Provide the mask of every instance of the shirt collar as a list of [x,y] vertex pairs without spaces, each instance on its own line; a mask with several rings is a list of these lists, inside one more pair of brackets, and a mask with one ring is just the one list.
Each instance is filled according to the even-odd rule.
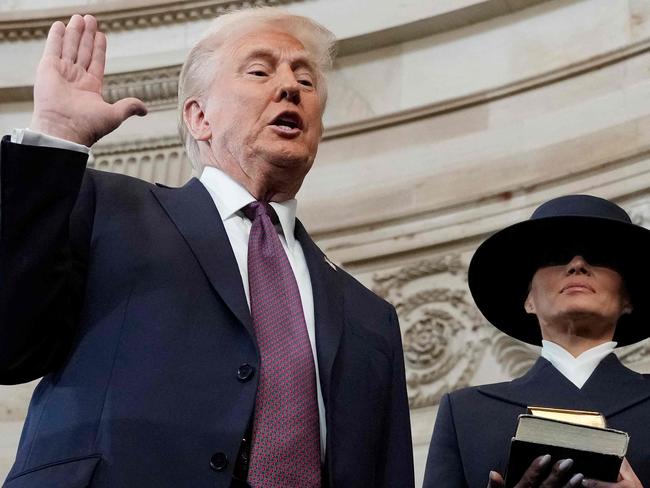
[[553,342],[544,340],[542,342],[542,351],[541,355],[546,359],[559,371],[580,389],[601,361],[614,350],[617,344],[616,342],[607,342],[594,347],[575,357],[561,346]]
[[291,199],[283,202],[272,202],[270,203],[277,215],[288,247],[292,248],[296,242],[294,233],[295,231],[295,224],[297,205],[297,199]]
[[577,363],[582,363],[599,357],[602,359],[615,349],[617,342],[610,341],[599,345],[585,351],[577,357],[575,357],[560,345],[550,341],[542,340],[542,352],[566,361],[571,361]]
[[[206,166],[199,179],[209,192],[223,221],[235,218],[245,218],[239,210],[256,200],[246,189],[224,172],[214,166]],[[270,202],[277,215],[281,229],[287,244],[291,248],[296,243],[294,234],[297,205],[297,199],[292,199],[282,202]]]

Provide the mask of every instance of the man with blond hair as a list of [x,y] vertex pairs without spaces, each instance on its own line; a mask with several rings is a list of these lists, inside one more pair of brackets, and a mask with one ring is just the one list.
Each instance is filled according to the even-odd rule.
[[395,310],[326,259],[296,218],[295,196],[313,162],[322,133],[322,116],[327,96],[324,73],[330,66],[334,35],[311,20],[272,9],[257,9],[221,16],[191,51],[181,73],[179,88],[180,130],[197,176],[180,189],[155,186],[133,178],[85,169],[89,147],[132,115],[146,115],[144,103],[131,97],[108,105],[101,96],[107,42],[92,16],[73,16],[67,24],[53,23],[37,73],[32,124],[3,140],[0,155],[0,380],[8,385],[43,377],[33,396],[15,463],[5,484],[6,488],[229,487],[412,487],[414,483],[410,431],[400,334]]

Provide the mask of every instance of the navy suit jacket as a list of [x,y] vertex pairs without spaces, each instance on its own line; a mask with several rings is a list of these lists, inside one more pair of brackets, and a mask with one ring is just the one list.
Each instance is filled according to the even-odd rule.
[[609,427],[625,431],[631,434],[627,458],[644,486],[650,486],[650,377],[632,371],[623,366],[614,354],[609,354],[597,367],[582,389],[578,389],[544,358],[539,358],[527,374],[510,382],[467,388],[446,395],[442,398],[430,447],[425,474],[424,488],[483,488],[487,485],[490,469],[505,474],[510,441],[515,432],[518,415],[525,413],[528,406],[540,406],[597,411],[604,414]]
[[[6,488],[228,487],[231,483],[234,462],[253,412],[259,362],[249,311],[235,258],[215,205],[203,185],[196,179],[177,189],[151,185],[135,178],[85,169],[86,156],[72,151],[16,145],[4,140],[1,147],[0,282],[0,382],[20,383],[45,375],[33,395],[15,463],[5,484]],[[313,287],[318,361],[327,419],[326,474],[329,487],[412,487],[414,483],[409,418],[399,326],[394,308],[328,262],[298,221],[295,233],[305,253]]]

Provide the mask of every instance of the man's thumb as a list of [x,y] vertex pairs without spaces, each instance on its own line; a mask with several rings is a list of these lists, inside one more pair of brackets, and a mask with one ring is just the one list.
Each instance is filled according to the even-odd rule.
[[113,104],[113,108],[115,115],[118,120],[118,125],[128,118],[134,115],[143,116],[147,114],[147,109],[144,103],[139,99],[131,97],[119,100]]

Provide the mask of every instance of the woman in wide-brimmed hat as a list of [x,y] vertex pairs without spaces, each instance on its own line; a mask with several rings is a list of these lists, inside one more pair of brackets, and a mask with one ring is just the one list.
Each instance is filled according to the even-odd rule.
[[538,208],[529,220],[515,224],[496,233],[481,244],[472,259],[469,270],[469,286],[477,306],[492,324],[510,336],[528,343],[542,346],[542,356],[525,376],[511,382],[468,388],[446,395],[442,398],[429,453],[424,487],[463,487],[501,487],[510,444],[519,414],[525,413],[528,405],[598,411],[604,415],[609,426],[628,432],[631,439],[618,484],[583,479],[582,473],[574,472],[572,460],[544,456],[535,460],[519,486],[540,487],[610,486],[637,488],[650,483],[650,378],[627,369],[612,352],[616,347],[637,342],[650,336],[650,308],[647,297],[650,274],[650,231],[632,223],[626,212],[612,202],[588,195],[570,195],[551,200]]

